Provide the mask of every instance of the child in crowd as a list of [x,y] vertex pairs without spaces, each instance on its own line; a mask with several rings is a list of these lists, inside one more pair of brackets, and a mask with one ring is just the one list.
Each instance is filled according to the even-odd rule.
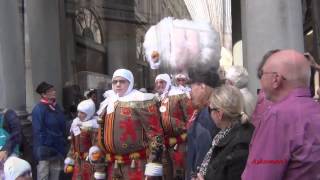
[[11,156],[6,160],[4,164],[4,168],[5,180],[32,180],[32,175],[31,168],[30,164],[26,161],[22,159],[18,158],[14,156]]
[[86,161],[88,154],[89,149],[93,144],[94,139],[96,138],[99,126],[97,122],[97,118],[95,116],[95,103],[90,99],[80,102],[77,108],[78,112],[78,117],[73,120],[70,130],[71,135],[70,140],[71,138],[71,146],[69,152],[65,161],[65,165],[64,169],[65,173],[73,173],[73,180],[80,178],[84,180],[89,180],[93,179],[93,166],[87,161]]

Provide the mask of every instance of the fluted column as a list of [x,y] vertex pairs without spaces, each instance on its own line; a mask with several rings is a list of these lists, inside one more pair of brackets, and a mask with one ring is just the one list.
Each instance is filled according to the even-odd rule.
[[22,26],[19,18],[18,4],[18,0],[2,0],[0,3],[0,108],[11,108],[15,110],[19,113],[24,113],[26,108],[25,73],[25,66],[23,54],[23,45]]
[[302,8],[301,0],[241,0],[242,33],[243,45],[243,52],[244,64],[250,74],[249,79],[249,87],[252,92],[256,92],[260,86],[256,74],[257,67],[263,56],[268,50],[275,49],[295,49],[300,51],[304,51],[303,29]]
[[27,100],[28,109],[31,109],[38,100],[39,96],[33,91],[41,81],[46,81],[54,85],[57,91],[57,96],[59,103],[61,103],[62,95],[62,66],[61,68],[62,50],[60,28],[60,5],[65,1],[59,0],[25,0],[26,24],[25,30],[26,34],[26,50],[27,86],[28,99]]

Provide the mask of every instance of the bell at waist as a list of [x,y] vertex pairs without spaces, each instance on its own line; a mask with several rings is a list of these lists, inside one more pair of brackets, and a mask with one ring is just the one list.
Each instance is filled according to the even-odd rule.
[[[142,138],[136,141],[124,141],[116,140],[118,141],[113,141],[113,145],[111,146],[106,142],[105,144],[106,148],[106,152],[109,153],[117,154],[121,155],[128,154],[138,151],[142,150],[140,149],[145,149],[148,145],[148,143],[143,141]],[[113,148],[108,148],[108,147],[112,147]]]
[[132,160],[145,159],[147,158],[147,153],[148,155],[147,149],[141,149],[141,150],[126,154],[122,154],[106,153],[106,154],[105,158],[107,162],[112,163],[116,162],[120,164],[127,164],[132,163]]

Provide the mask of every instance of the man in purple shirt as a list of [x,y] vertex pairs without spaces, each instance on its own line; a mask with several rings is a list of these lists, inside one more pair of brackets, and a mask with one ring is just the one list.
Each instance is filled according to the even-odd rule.
[[294,50],[280,50],[269,57],[263,66],[260,72],[260,83],[266,99],[271,101],[257,122],[255,131],[251,142],[249,156],[245,170],[242,175],[242,179],[247,180],[277,180],[288,179],[292,180],[297,179],[301,180],[320,179],[320,104],[315,102],[312,98],[309,90],[310,64],[301,53]]
[[[264,111],[273,103],[265,98],[265,93],[261,89],[258,93],[258,95],[256,105],[251,117],[252,121],[251,121],[255,127],[258,127],[260,123],[261,117],[263,117]],[[263,57],[262,60],[259,64],[258,67],[258,78],[261,79],[261,75],[259,72],[262,72],[262,69],[265,64],[267,59],[275,53],[279,52],[281,50],[277,49],[276,49],[268,51]]]

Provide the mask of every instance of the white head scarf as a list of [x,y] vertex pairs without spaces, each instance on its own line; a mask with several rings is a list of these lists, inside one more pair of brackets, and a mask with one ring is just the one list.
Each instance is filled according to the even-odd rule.
[[128,94],[132,91],[134,83],[134,78],[132,72],[126,69],[119,69],[115,71],[113,75],[112,80],[116,77],[118,77],[119,76],[124,78],[128,80],[129,82],[129,86],[125,94],[124,95],[124,96]]
[[166,86],[163,93],[161,94],[164,94],[168,92],[170,88],[171,84],[171,80],[169,75],[167,74],[160,74],[156,76],[155,81],[159,80],[160,79],[166,81]]
[[29,163],[26,161],[22,159],[12,156],[5,161],[4,165],[4,169],[5,179],[8,180],[14,180],[25,172],[27,171],[31,171],[31,167]]
[[89,99],[87,100],[82,101],[78,104],[77,109],[77,110],[81,112],[86,113],[87,117],[86,115],[85,121],[86,121],[90,120],[93,116],[95,112],[95,105],[93,101],[94,100]]
[[99,128],[99,126],[97,122],[97,120],[94,116],[95,112],[95,105],[92,99],[88,99],[80,102],[77,107],[77,110],[86,114],[86,116],[84,120],[80,120],[80,118],[78,117],[74,119],[72,123],[70,128],[70,132],[74,132],[72,133],[76,136],[80,134],[80,128]]
[[247,71],[244,67],[240,66],[232,66],[233,67],[229,67],[231,68],[227,70],[226,75],[226,79],[227,79],[233,82],[236,87],[240,89],[247,87],[249,79],[248,77],[248,73]]

